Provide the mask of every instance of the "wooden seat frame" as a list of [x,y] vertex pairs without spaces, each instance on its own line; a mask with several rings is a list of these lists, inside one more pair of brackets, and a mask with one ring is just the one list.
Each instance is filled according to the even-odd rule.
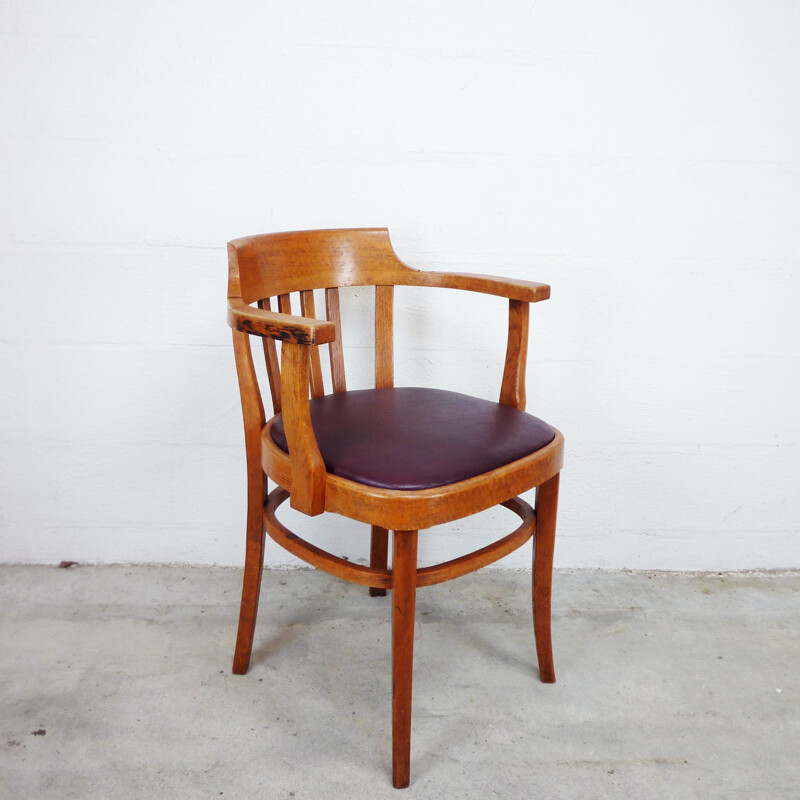
[[[421,490],[397,490],[371,487],[327,473],[311,424],[309,398],[324,394],[319,345],[329,344],[333,392],[346,391],[339,302],[339,286],[375,285],[375,388],[393,387],[393,288],[397,285],[466,289],[509,299],[508,340],[499,403],[524,411],[529,304],[549,298],[548,285],[481,275],[420,271],[407,266],[395,255],[386,228],[281,233],[241,238],[229,243],[228,321],[232,332],[244,421],[248,483],[247,538],[242,600],[232,672],[243,675],[249,667],[263,568],[265,533],[297,557],[340,578],[369,587],[372,596],[392,591],[392,680],[393,786],[409,786],[413,647],[416,589],[451,579],[488,565],[534,538],[532,601],[536,648],[542,682],[555,682],[550,629],[552,569],[560,471],[563,459],[563,437],[558,431],[551,444],[510,464],[458,483]],[[435,566],[417,567],[418,531],[467,516],[501,504],[521,517],[521,525],[511,534],[474,552]],[[326,552],[290,532],[276,517],[276,509],[288,498],[292,507],[312,516],[328,510],[371,525],[370,566],[360,566]],[[267,421],[250,348],[250,335],[262,338],[275,417]],[[269,430],[281,413],[289,452],[285,454],[272,440]],[[313,289],[325,289],[327,320],[316,319]],[[535,510],[517,495],[537,486]],[[292,315],[290,292],[299,292],[301,316]],[[392,567],[388,569],[388,532],[392,530]],[[270,298],[278,296],[278,311],[272,311]],[[267,477],[279,486],[268,494]],[[275,341],[281,342],[280,365]]]

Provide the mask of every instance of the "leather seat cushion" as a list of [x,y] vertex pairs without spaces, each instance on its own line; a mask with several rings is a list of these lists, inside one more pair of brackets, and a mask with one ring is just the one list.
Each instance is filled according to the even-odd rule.
[[[554,439],[555,431],[543,421],[524,412],[489,401],[449,391],[424,388],[404,387],[348,391],[310,399],[311,418],[323,460],[329,473],[366,485],[391,489],[412,490],[442,486],[477,476],[517,460],[542,448]],[[271,429],[272,439],[279,448],[288,453],[282,417],[278,416]]]

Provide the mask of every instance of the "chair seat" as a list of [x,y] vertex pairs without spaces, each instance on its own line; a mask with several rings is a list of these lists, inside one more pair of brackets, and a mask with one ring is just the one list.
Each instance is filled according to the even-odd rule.
[[[521,411],[493,402],[449,391],[425,388],[401,387],[340,392],[310,399],[311,418],[322,457],[329,473],[369,486],[400,490],[417,490],[446,485],[475,477],[513,462],[542,448],[555,438],[555,430],[540,419]],[[278,416],[271,428],[272,439],[279,448],[288,453],[282,417]]]

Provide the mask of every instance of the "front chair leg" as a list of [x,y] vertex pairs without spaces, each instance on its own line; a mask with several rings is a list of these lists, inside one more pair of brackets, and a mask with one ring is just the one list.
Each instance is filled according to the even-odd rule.
[[[371,529],[370,567],[386,570],[387,566],[388,536],[388,531],[381,527],[373,525]],[[369,595],[374,597],[379,596],[385,596],[387,593],[386,589],[371,587],[369,589]]]
[[533,555],[533,580],[532,593],[535,640],[541,680],[546,683],[555,682],[551,635],[551,590],[554,546],[559,488],[559,472],[537,488],[536,500],[536,528]]
[[392,696],[393,770],[393,787],[406,788],[410,781],[410,750],[413,655],[417,566],[417,549],[418,531],[393,531],[392,636]]
[[259,465],[257,474],[254,469],[248,477],[248,501],[246,551],[238,631],[232,670],[234,674],[246,674],[249,665],[256,622],[263,568],[265,533],[263,518],[264,499],[267,491],[267,480]]

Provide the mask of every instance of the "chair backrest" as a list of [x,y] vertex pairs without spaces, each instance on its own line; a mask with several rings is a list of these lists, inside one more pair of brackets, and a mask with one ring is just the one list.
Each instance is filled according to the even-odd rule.
[[[247,304],[257,303],[258,307],[313,318],[317,317],[313,289],[325,289],[325,317],[336,326],[336,339],[328,345],[331,368],[332,390],[336,392],[347,391],[342,344],[339,287],[375,285],[375,388],[393,387],[393,286],[411,281],[418,272],[402,262],[393,251],[387,228],[304,231],[261,235],[236,239],[229,244],[229,298],[240,298]],[[275,339],[263,338],[263,345],[274,411],[281,412],[280,375],[277,346]],[[325,392],[318,345],[312,346],[310,360],[310,389],[312,397],[322,396]],[[300,295],[293,308],[291,293]]]

